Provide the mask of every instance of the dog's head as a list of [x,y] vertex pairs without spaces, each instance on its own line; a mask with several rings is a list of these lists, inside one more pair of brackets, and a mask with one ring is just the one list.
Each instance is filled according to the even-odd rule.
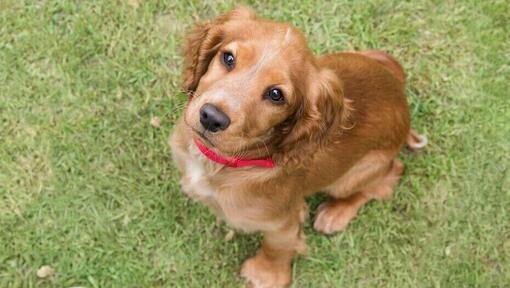
[[249,9],[241,8],[203,24],[198,24],[193,32],[188,36],[185,48],[185,67],[183,88],[191,97],[184,115],[185,122],[205,144],[226,155],[258,157],[279,152],[286,147],[300,141],[317,141],[326,134],[329,128],[340,116],[343,107],[342,83],[332,71],[318,66],[301,33],[290,25],[259,19]]

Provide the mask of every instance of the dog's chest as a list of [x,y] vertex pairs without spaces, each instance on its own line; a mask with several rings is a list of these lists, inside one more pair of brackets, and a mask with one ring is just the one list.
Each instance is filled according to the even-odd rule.
[[201,153],[195,145],[190,145],[186,150],[179,154],[182,160],[182,179],[181,183],[182,189],[187,195],[205,204],[219,217],[223,219],[231,226],[245,231],[268,230],[274,229],[273,225],[281,225],[272,221],[258,221],[266,215],[266,210],[274,207],[274,203],[270,203],[265,201],[259,201],[258,205],[254,205],[253,201],[247,201],[247,188],[242,186],[243,181],[236,181],[235,179],[243,178],[247,182],[263,181],[271,177],[278,173],[276,169],[266,170],[261,170],[265,173],[251,174],[232,174],[227,177],[223,175],[225,166],[214,163]]
[[214,188],[210,185],[209,179],[218,167],[215,167],[198,151],[195,146],[190,146],[188,151],[189,155],[186,162],[185,171],[186,181],[183,182],[184,189],[186,193],[195,198],[199,198],[199,200],[207,200],[209,201],[214,200],[216,192]]

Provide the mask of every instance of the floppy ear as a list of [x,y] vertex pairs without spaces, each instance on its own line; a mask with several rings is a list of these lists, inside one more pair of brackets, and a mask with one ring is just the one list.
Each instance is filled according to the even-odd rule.
[[218,50],[225,38],[225,32],[222,24],[234,19],[251,19],[255,18],[255,14],[248,8],[242,7],[234,10],[211,21],[197,24],[194,29],[186,38],[186,42],[184,46],[184,64],[185,68],[184,73],[184,80],[182,88],[186,93],[193,93],[196,89],[202,76],[206,73],[210,62]]
[[283,145],[303,140],[307,140],[320,143],[328,133],[333,124],[338,123],[342,125],[348,111],[343,95],[343,83],[335,74],[331,69],[322,69],[314,73],[309,78],[303,102],[295,115],[293,126],[289,134],[283,142]]

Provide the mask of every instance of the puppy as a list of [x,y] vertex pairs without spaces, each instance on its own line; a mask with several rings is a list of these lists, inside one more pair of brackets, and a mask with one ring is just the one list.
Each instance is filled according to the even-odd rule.
[[203,24],[198,24],[188,37],[185,52],[184,89],[189,96],[189,100],[170,140],[174,160],[182,175],[182,190],[188,195],[208,205],[212,211],[233,227],[246,231],[261,231],[264,236],[262,246],[255,256],[245,261],[241,269],[241,274],[252,287],[288,287],[291,282],[291,262],[294,255],[305,251],[305,240],[303,226],[307,213],[305,198],[319,191],[328,193],[332,198],[319,206],[314,225],[315,230],[329,235],[344,229],[363,205],[372,199],[389,198],[405,167],[396,157],[406,142],[412,148],[421,148],[426,140],[410,129],[409,109],[404,93],[404,73],[399,63],[387,53],[376,51],[328,54],[317,58],[312,54],[302,33],[290,25],[257,18],[251,10],[241,8]]

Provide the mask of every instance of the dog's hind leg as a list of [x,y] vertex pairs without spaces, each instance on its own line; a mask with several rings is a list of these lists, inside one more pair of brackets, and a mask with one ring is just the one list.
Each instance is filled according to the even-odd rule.
[[[365,171],[359,171],[355,167],[355,171],[360,173],[353,176],[350,172],[334,183],[336,186],[330,187],[330,195],[336,198],[323,203],[319,206],[314,225],[315,230],[327,234],[331,234],[345,229],[353,218],[355,218],[359,209],[370,200],[375,199],[384,199],[388,198],[392,195],[393,189],[398,182],[404,170],[404,165],[397,159],[393,159],[388,162],[376,164]],[[348,192],[344,189],[352,189],[357,192],[352,193],[346,197],[340,198]],[[345,183],[349,183],[347,187]]]

